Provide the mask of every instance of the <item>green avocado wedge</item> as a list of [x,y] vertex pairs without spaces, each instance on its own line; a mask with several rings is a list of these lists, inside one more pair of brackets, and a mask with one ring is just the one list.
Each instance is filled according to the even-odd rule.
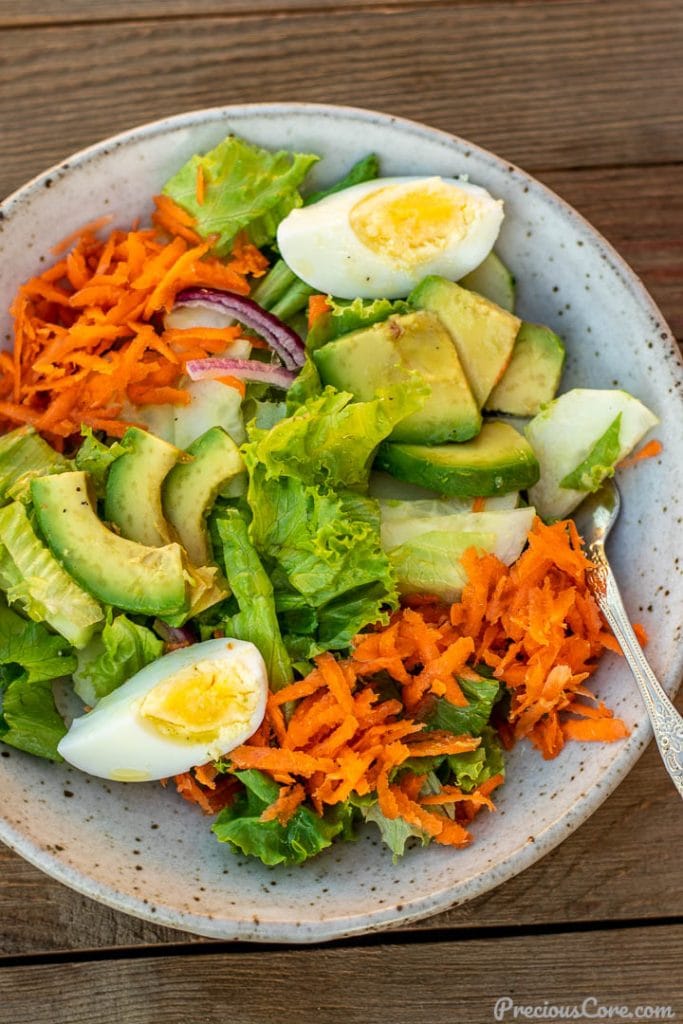
[[130,427],[123,436],[122,444],[130,450],[113,462],[107,476],[105,499],[105,519],[116,526],[122,535],[129,540],[152,547],[169,544],[174,538],[162,510],[161,490],[164,479],[183,455],[182,451],[171,444],[137,427]]
[[65,569],[82,587],[99,600],[130,612],[164,617],[182,614],[189,609],[189,588],[180,545],[173,543],[159,547],[150,547],[125,539],[107,528],[97,516],[91,495],[87,473],[76,471],[38,478],[32,481],[31,487],[35,513],[42,533],[52,552]]
[[514,276],[496,253],[492,250],[482,263],[458,282],[460,286],[475,292],[494,303],[499,307],[510,313],[514,313],[516,288]]
[[473,497],[487,497],[528,488],[539,479],[539,464],[527,440],[508,424],[496,420],[485,423],[478,437],[464,443],[427,446],[386,442],[379,446],[375,466],[406,482],[430,489],[446,496]]
[[553,399],[559,385],[565,360],[565,347],[559,336],[546,326],[523,322],[516,338],[510,361],[500,381],[493,389],[484,406],[486,411],[493,411],[520,417],[534,416],[541,411],[542,407]]
[[241,474],[245,474],[243,483],[246,488],[245,466],[238,447],[221,427],[212,427],[191,445],[187,451],[193,460],[175,465],[164,481],[162,492],[164,513],[195,566],[206,566],[212,559],[211,547],[205,518],[210,511],[218,494]]

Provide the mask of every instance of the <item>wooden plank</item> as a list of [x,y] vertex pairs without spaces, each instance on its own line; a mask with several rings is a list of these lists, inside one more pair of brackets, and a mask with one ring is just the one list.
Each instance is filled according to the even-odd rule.
[[[535,866],[490,893],[470,903],[411,926],[410,931],[448,930],[454,937],[461,928],[486,930],[540,924],[556,925],[633,919],[674,918],[683,914],[683,895],[680,884],[680,850],[683,846],[683,819],[673,785],[666,778],[653,745],[612,797],[577,832]],[[41,874],[8,850],[0,846],[0,954],[8,955],[110,947],[136,947],[156,943],[182,943],[193,940],[190,935],[142,922],[88,900]],[[656,871],[645,864],[649,850],[656,851]]]
[[[115,5],[109,0],[62,0],[57,6],[50,0],[42,0],[29,6],[21,0],[0,0],[0,27],[46,24],[61,24],[83,21],[87,22],[176,17],[191,15],[195,18],[213,15],[260,14],[291,12],[306,10],[314,11],[349,8],[357,10],[388,5],[386,0],[256,0],[199,0],[119,0]],[[391,7],[406,6],[433,5],[434,0],[392,0]]]
[[348,9],[280,15],[110,23],[6,30],[0,34],[0,81],[4,97],[0,119],[3,154],[0,195],[74,150],[132,125],[180,111],[230,102],[296,100],[356,104],[414,118],[460,134],[530,169],[669,162],[683,159],[683,19],[676,18],[674,0],[650,0],[646,19],[639,0],[605,0],[597,5],[568,0],[550,5],[535,2],[523,7],[511,2],[404,7],[359,12]]
[[50,1020],[51,1024],[109,1024],[114,1021],[130,1024],[199,1024],[217,1024],[228,1019],[237,1024],[373,1024],[483,1024],[489,1020],[515,1020],[514,1007],[522,1009],[522,1019],[539,1019],[549,1006],[584,1009],[598,1019],[623,1019],[626,1011],[635,1017],[639,1007],[659,1008],[659,1020],[676,1018],[683,1007],[683,977],[679,969],[683,948],[683,927],[669,926],[532,937],[497,938],[495,942],[484,940],[332,949],[244,952],[124,960],[7,967],[0,970],[0,1021],[24,1024]]

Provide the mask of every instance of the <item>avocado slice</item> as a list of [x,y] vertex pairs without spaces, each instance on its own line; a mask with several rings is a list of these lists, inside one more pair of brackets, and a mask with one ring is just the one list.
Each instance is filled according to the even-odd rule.
[[225,489],[234,479],[246,470],[238,446],[220,426],[208,430],[188,448],[187,454],[192,456],[192,461],[178,464],[171,469],[163,484],[162,493],[163,511],[194,565],[205,566],[212,560],[211,546],[205,519],[211,509],[219,492]]
[[178,448],[137,427],[131,427],[124,434],[121,443],[130,450],[112,464],[107,477],[105,497],[105,518],[116,526],[122,535],[129,540],[152,547],[169,544],[174,538],[162,510],[161,486],[165,478],[183,454]]
[[24,506],[21,502],[16,501],[0,509],[0,587],[6,590],[28,617],[35,621],[46,622],[76,648],[85,647],[104,618],[103,611],[98,602],[72,579],[34,531]]
[[429,386],[432,392],[421,408],[398,423],[390,435],[393,441],[437,443],[449,440],[466,440],[476,435],[481,427],[481,417],[451,338],[438,318],[426,310],[402,315],[390,316],[387,320],[345,335],[313,352],[313,357],[323,382],[344,391],[349,391],[360,401],[370,401],[380,390],[407,383],[416,372]]
[[491,251],[482,263],[458,282],[463,287],[484,297],[510,313],[514,313],[516,288],[514,276],[495,252]]
[[546,326],[524,322],[517,335],[510,362],[501,379],[489,396],[484,407],[486,411],[494,411],[515,416],[535,416],[542,407],[553,399],[558,388],[565,360],[565,347],[559,336]]
[[32,496],[39,527],[49,547],[67,572],[91,594],[100,600],[126,611],[163,617],[182,614],[189,609],[189,596],[182,549],[176,542],[160,547],[149,547],[123,538],[107,528],[97,517],[87,474],[75,471],[33,479],[31,486]]
[[449,496],[487,497],[529,487],[539,479],[539,465],[530,445],[512,426],[500,421],[491,421],[484,424],[478,437],[465,443],[428,446],[384,442],[379,448],[375,464],[398,478]]
[[478,294],[439,276],[428,276],[409,295],[409,303],[418,308],[432,311],[439,317],[450,334],[479,408],[483,406],[491,391],[501,378],[510,360],[514,344],[521,322],[517,317]]

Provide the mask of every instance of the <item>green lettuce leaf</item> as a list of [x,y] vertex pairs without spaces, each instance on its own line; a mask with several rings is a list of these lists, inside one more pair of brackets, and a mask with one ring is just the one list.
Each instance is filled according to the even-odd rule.
[[407,841],[411,838],[416,838],[420,840],[423,846],[429,845],[430,837],[421,830],[413,826],[400,816],[395,819],[390,819],[385,816],[379,807],[378,802],[362,810],[365,821],[374,823],[378,826],[382,840],[392,852],[394,864],[404,854]]
[[276,690],[288,684],[293,678],[291,663],[282,639],[276,613],[272,584],[249,538],[245,521],[235,508],[223,508],[214,515],[212,527],[217,535],[221,547],[224,570],[239,610],[235,614],[224,620],[225,635],[252,642],[260,651],[266,664],[271,689]]
[[267,866],[300,864],[330,846],[336,836],[352,839],[354,808],[344,803],[321,818],[303,804],[298,808],[285,827],[276,820],[261,822],[260,817],[264,810],[278,798],[279,786],[258,770],[234,772],[246,788],[231,805],[220,812],[212,828],[219,841],[227,843],[241,853],[257,857]]
[[561,480],[559,486],[563,488],[588,492],[597,491],[605,479],[614,475],[616,463],[620,455],[620,433],[622,413],[620,412],[600,438],[595,443],[586,457],[576,468]]
[[[202,238],[218,235],[214,250],[218,256],[227,254],[237,233],[244,230],[255,246],[260,247],[273,241],[279,223],[291,210],[303,203],[298,189],[309,169],[319,159],[316,155],[267,151],[231,135],[204,156],[195,155],[165,184],[163,192],[195,217],[195,228]],[[197,169],[202,166],[205,188],[203,203],[198,203],[196,195]]]
[[4,602],[0,600],[0,666],[15,666],[25,673],[26,681],[31,684],[70,675],[76,667],[76,659],[69,645],[62,637],[52,634],[41,624],[27,621],[8,608]]
[[390,434],[395,424],[421,407],[429,392],[418,377],[407,385],[393,389],[391,394],[380,393],[377,398],[367,402],[354,402],[350,394],[327,387],[321,395],[310,398],[268,432],[250,426],[249,441],[245,448],[245,460],[250,473],[261,463],[269,477],[293,477],[307,484],[367,490],[370,467],[379,443]]
[[496,680],[482,678],[476,681],[458,679],[459,684],[468,702],[466,706],[460,707],[452,704],[444,698],[438,696],[428,703],[426,712],[423,717],[427,729],[442,729],[457,735],[467,735],[478,736],[489,722],[493,708],[501,693],[501,684]]
[[83,650],[77,652],[77,665],[73,674],[74,688],[85,704],[93,706],[103,697],[110,693],[148,664],[162,656],[164,643],[149,629],[132,621],[124,613],[112,617],[111,611],[102,633],[94,638]]
[[495,732],[491,727],[485,726],[481,734],[481,744],[476,750],[448,756],[447,761],[453,775],[455,783],[465,792],[470,792],[478,786],[496,774],[505,774],[505,765],[503,752]]
[[331,186],[325,189],[317,191],[306,196],[303,204],[307,206],[318,202],[328,196],[369,180],[375,180],[379,174],[379,158],[374,154],[370,154],[355,163],[346,175]]
[[2,699],[2,712],[0,716],[0,741],[34,755],[56,761],[63,760],[56,749],[58,744],[67,731],[64,723],[55,706],[51,682],[47,680],[36,682],[29,682],[24,672],[7,686]]
[[307,335],[306,344],[308,350],[312,351],[347,333],[370,326],[386,319],[392,315],[411,312],[411,307],[405,301],[384,299],[366,300],[357,298],[352,301],[337,300],[328,296],[329,312],[319,317]]
[[71,674],[77,662],[64,638],[50,634],[43,625],[26,621],[9,609],[4,602],[0,600],[0,687],[3,691],[0,719],[0,741],[32,754],[54,760],[61,760],[56,748],[66,730],[63,720],[56,710],[52,688],[52,680]]
[[84,440],[75,457],[76,469],[89,473],[97,497],[104,497],[105,492],[106,478],[110,467],[115,460],[130,450],[129,445],[115,440],[111,445],[107,445],[96,438],[91,428],[84,426],[81,429],[81,434]]
[[71,461],[56,451],[30,427],[21,427],[3,436],[0,440],[0,504],[14,500],[27,504],[31,502],[30,485],[32,479],[39,476],[67,471],[73,468]]

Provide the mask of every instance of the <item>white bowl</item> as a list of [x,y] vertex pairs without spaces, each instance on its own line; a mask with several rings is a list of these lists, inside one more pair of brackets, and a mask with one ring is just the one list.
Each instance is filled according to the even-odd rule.
[[[610,246],[568,205],[516,167],[462,140],[418,124],[363,110],[300,104],[274,104],[198,111],[147,125],[89,148],[35,179],[5,201],[0,245],[4,255],[1,305],[5,311],[17,286],[50,259],[50,247],[80,224],[109,211],[119,227],[151,212],[151,197],[190,154],[210,148],[231,130],[263,146],[295,148],[324,156],[313,175],[314,186],[333,181],[369,150],[380,155],[383,174],[466,174],[506,202],[506,220],[497,249],[517,276],[519,314],[554,327],[567,341],[569,359],[562,386],[625,387],[659,414],[663,454],[622,475],[623,512],[609,549],[629,612],[650,631],[649,659],[669,693],[675,690],[683,665],[679,630],[683,588],[676,548],[681,531],[683,424],[680,399],[681,372],[677,347],[660,314],[638,280]],[[6,749],[0,759],[0,785],[3,796],[0,838],[43,871],[92,898],[148,920],[221,939],[303,942],[341,937],[423,917],[482,894],[535,862],[579,826],[627,774],[652,735],[641,701],[624,661],[607,655],[594,680],[598,693],[633,729],[629,740],[611,745],[570,743],[555,761],[546,762],[525,742],[508,757],[508,781],[497,795],[498,813],[476,818],[474,844],[462,851],[434,848],[413,850],[395,866],[370,827],[357,843],[341,845],[296,869],[270,869],[236,856],[212,837],[207,820],[173,793],[156,786],[108,783]],[[10,321],[4,313],[1,337],[9,337]]]

